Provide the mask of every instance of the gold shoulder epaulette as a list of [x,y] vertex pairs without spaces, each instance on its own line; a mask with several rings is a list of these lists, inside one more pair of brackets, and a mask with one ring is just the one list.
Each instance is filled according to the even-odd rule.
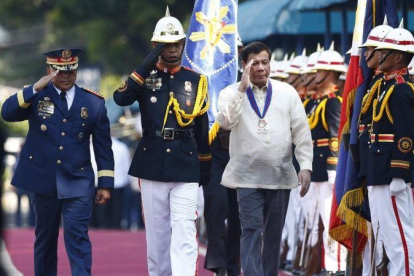
[[98,92],[86,87],[82,87],[82,89],[86,90],[85,91],[95,95],[103,99],[104,99],[104,96]]

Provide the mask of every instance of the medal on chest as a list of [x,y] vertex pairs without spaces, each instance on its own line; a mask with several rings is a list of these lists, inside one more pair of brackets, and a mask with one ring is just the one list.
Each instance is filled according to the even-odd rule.
[[260,134],[266,134],[268,131],[268,126],[267,128],[268,123],[264,118],[269,108],[272,97],[272,88],[270,80],[268,83],[268,90],[266,96],[265,104],[264,106],[263,113],[261,113],[259,109],[251,87],[248,88],[246,92],[249,101],[251,106],[259,118],[257,128],[257,133]]
[[50,98],[48,97],[44,97],[44,100],[38,102],[37,110],[38,112],[38,116],[40,116],[48,118],[52,117],[52,116],[54,113],[54,103],[50,101]]
[[266,134],[267,132],[267,124],[266,120],[262,119],[259,119],[258,124],[258,134]]
[[162,78],[160,78],[157,76],[157,72],[158,71],[154,70],[150,72],[150,76],[145,80],[146,87],[154,92],[155,91],[161,89],[162,83]]

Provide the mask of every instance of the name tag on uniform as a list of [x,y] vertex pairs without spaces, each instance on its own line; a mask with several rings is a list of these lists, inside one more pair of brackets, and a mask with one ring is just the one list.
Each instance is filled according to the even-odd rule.
[[50,98],[46,97],[45,96],[44,101],[39,101],[37,106],[38,116],[40,116],[50,118],[54,113],[54,103],[50,101]]
[[158,78],[157,76],[157,72],[158,71],[154,70],[152,71],[151,71],[150,75],[145,81],[146,87],[149,89],[153,90],[153,91],[161,89],[162,85],[162,78]]

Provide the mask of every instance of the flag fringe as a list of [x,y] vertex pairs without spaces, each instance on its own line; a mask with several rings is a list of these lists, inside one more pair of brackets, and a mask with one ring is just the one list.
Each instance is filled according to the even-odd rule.
[[348,226],[344,224],[340,226],[330,230],[329,233],[330,237],[335,240],[339,242],[347,239],[352,238],[353,233],[353,229]]
[[214,141],[217,136],[218,132],[220,128],[220,127],[216,120],[209,131],[209,145],[211,145],[213,141]]
[[347,192],[343,197],[337,211],[337,216],[343,220],[351,233],[354,229],[365,236],[368,236],[367,221],[361,216],[350,208],[354,207],[361,206],[364,200],[364,194],[362,186],[361,188],[355,189]]

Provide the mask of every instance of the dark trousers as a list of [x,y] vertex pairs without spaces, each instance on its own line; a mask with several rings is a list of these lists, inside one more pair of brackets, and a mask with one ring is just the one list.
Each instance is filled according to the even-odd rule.
[[64,238],[66,250],[70,262],[71,270],[73,276],[84,276],[91,275],[92,258],[91,245],[88,234],[88,224],[91,214],[93,197],[84,197],[65,199],[60,199],[53,197],[32,193],[31,198],[32,205],[36,216],[35,232],[36,238],[34,246],[34,254],[35,276],[57,276],[57,252],[59,229],[62,215],[63,219]]
[[242,230],[241,243],[241,259],[243,271],[245,276],[273,276],[278,275],[280,243],[290,195],[290,190],[274,190],[262,189],[238,188],[237,193],[241,226]]
[[121,223],[122,215],[124,204],[124,200],[126,191],[126,187],[121,188],[113,189],[111,191],[111,198],[108,203],[104,205],[100,205],[94,204],[92,216],[91,221],[91,226],[99,228],[110,229],[121,229]]
[[[215,272],[219,268],[226,268],[229,276],[240,275],[240,237],[241,233],[240,224],[238,213],[237,195],[236,190],[226,188],[220,184],[226,164],[216,161],[213,155],[210,184],[203,187],[204,197],[205,201],[204,216],[206,222],[208,243],[205,261],[205,268]],[[227,218],[227,230],[225,223]]]

